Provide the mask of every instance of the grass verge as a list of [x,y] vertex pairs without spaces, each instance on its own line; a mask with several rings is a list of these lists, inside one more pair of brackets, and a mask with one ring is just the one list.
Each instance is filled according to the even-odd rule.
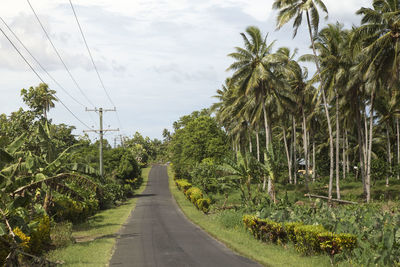
[[293,248],[270,244],[263,243],[255,239],[242,227],[227,228],[221,221],[220,214],[205,215],[200,211],[196,209],[190,201],[188,201],[182,192],[178,190],[173,180],[174,175],[172,169],[168,166],[169,185],[171,192],[179,206],[188,219],[195,223],[212,236],[223,243],[228,247],[240,254],[248,258],[255,260],[265,266],[302,266],[306,267],[313,266],[331,266],[328,257],[324,256],[319,256],[305,257],[298,254]]
[[[125,222],[136,205],[137,198],[132,198],[118,207],[98,212],[97,214],[90,218],[87,222],[74,226],[72,235],[77,241],[77,242],[66,247],[57,249],[49,252],[46,256],[51,260],[64,262],[63,266],[107,266],[112,254],[112,250],[116,241],[117,233],[121,227]],[[148,180],[148,175],[151,167],[142,169],[143,183],[137,191],[137,193],[141,193],[145,188]]]

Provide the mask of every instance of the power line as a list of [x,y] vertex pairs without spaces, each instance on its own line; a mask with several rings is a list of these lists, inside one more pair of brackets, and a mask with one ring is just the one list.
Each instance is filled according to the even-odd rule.
[[91,51],[89,47],[86,39],[82,29],[81,25],[79,21],[74,7],[71,0],[69,0],[70,5],[74,15],[76,21],[80,32],[84,42],[89,55],[94,68],[101,85],[107,97],[111,104],[115,107],[115,105],[110,97],[108,93],[101,77],[98,70],[93,58]]
[[[0,26],[0,30],[13,47],[22,58],[25,62],[40,80],[44,83],[46,83],[42,78],[36,71],[28,61],[25,57],[19,50],[16,46],[8,36],[3,30]],[[72,114],[80,123],[89,129],[91,129],[88,125],[78,118],[66,105],[62,102],[60,98],[59,99],[55,93],[55,98],[66,108],[68,112]]]
[[78,104],[82,106],[84,106],[83,104],[71,95],[68,92],[54,77],[50,74],[29,50],[15,33],[4,20],[0,15],[0,19],[3,23],[25,50],[31,57],[40,68],[57,84],[66,94]]
[[[74,97],[54,78],[44,67],[39,61],[30,51],[16,34],[5,21],[0,15],[0,19],[7,28],[13,35],[16,39],[35,62],[54,82],[59,87],[72,99],[78,104],[84,107],[84,105]],[[95,125],[96,125],[96,123],[90,113],[89,112],[89,116]]]
[[[80,32],[87,50],[94,68],[101,85],[108,99],[113,106],[116,107],[116,106],[112,100],[106,88],[100,75],[97,67],[94,61],[91,51],[89,47],[85,36],[80,23],[73,4],[72,1],[73,0],[69,0],[70,5],[74,15],[76,21]],[[118,111],[116,111],[117,118],[120,128],[122,128],[121,123],[119,116]]]
[[64,67],[68,73],[70,77],[76,86],[88,102],[89,103],[93,106],[95,106],[94,105],[86,95],[81,88],[65,63],[55,46],[46,30],[43,25],[36,12],[31,4],[29,0],[26,0],[35,16],[37,20],[45,34],[47,38]]

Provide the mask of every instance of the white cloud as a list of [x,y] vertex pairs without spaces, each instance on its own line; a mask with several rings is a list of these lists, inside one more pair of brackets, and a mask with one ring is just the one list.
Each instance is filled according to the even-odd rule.
[[[265,33],[270,32],[270,40],[278,39],[275,47],[283,46],[298,47],[302,53],[309,52],[308,36],[303,26],[295,40],[291,40],[292,32],[291,24],[275,33],[275,21],[276,11],[272,11],[272,0],[78,0],[72,0],[74,4],[105,85],[117,107],[125,134],[131,134],[136,130],[152,137],[160,137],[162,129],[170,127],[173,121],[194,110],[207,107],[215,100],[211,98],[230,73],[224,72],[232,61],[226,55],[232,51],[234,46],[242,46],[242,40],[239,34],[249,25],[256,25]],[[47,28],[74,75],[86,93],[97,106],[111,106],[100,86],[90,62],[67,0],[30,0]],[[0,14],[16,31],[31,50],[72,95],[88,105],[62,68],[25,1],[5,1]],[[21,104],[19,89],[40,83],[0,35],[0,91],[4,97],[0,98],[0,113],[9,113],[17,109]],[[347,26],[360,20],[353,13],[363,5],[367,5],[371,0],[324,0],[329,10],[330,22],[345,21]],[[94,124],[84,108],[76,104],[59,88],[55,87],[61,99],[81,118],[90,125]],[[77,133],[81,133],[82,127],[60,104],[49,114],[57,122],[63,122],[78,126]],[[115,114],[110,113],[105,116],[106,124],[114,128],[119,127]]]

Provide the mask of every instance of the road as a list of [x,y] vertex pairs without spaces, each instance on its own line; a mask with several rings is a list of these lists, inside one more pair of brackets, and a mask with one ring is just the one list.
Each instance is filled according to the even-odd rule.
[[191,266],[195,267],[199,266],[210,267],[216,266],[221,267],[225,266],[234,267],[261,266],[256,263],[236,254],[220,243],[211,237],[198,227],[186,219],[173,199],[168,186],[168,179],[166,167],[159,165],[154,165],[150,171],[148,184],[144,192],[139,197],[136,207],[129,218],[126,224],[121,231],[117,241],[115,251],[110,262],[110,266],[162,266],[170,267]]

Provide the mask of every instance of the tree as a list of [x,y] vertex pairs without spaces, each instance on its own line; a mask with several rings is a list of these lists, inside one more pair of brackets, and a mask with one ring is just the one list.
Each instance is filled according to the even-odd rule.
[[[321,77],[321,73],[314,41],[314,36],[318,32],[319,18],[318,8],[321,8],[324,13],[328,14],[328,11],[324,3],[320,0],[310,0],[306,1],[302,0],[275,0],[272,8],[280,10],[277,19],[277,28],[279,29],[293,18],[295,18],[293,23],[294,33],[293,37],[295,37],[302,22],[303,15],[305,14],[307,21],[308,29],[314,57],[314,61],[316,65],[318,81]],[[329,136],[330,169],[329,190],[329,199],[333,198],[332,197],[333,169],[333,136],[332,129],[327,100],[324,89],[320,90],[322,96],[325,114],[327,120]]]
[[30,87],[28,90],[24,89],[21,90],[21,96],[23,97],[23,101],[38,115],[43,115],[47,120],[47,114],[49,110],[55,106],[55,102],[59,100],[55,97],[56,91],[54,90],[50,90],[47,84],[42,83],[35,87]]

